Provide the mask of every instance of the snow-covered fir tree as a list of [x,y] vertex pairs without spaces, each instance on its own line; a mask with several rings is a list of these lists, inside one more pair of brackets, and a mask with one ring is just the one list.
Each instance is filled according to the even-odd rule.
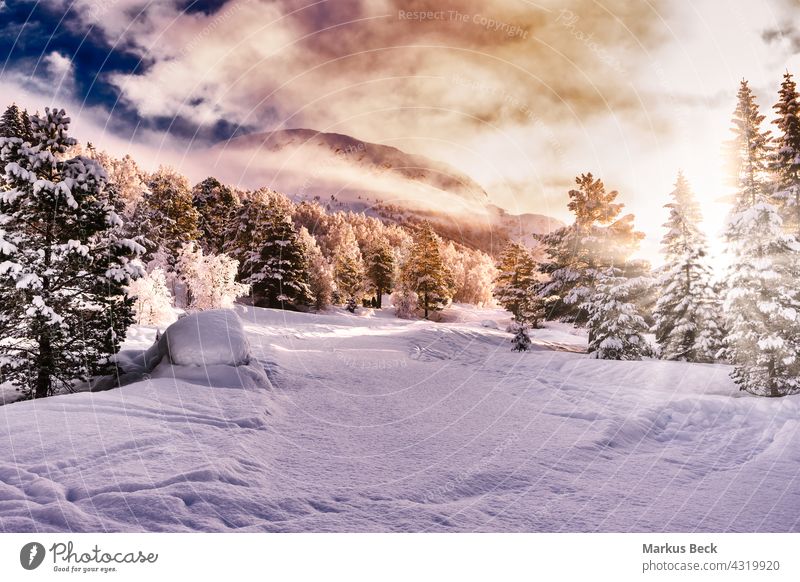
[[774,141],[774,146],[769,165],[773,175],[773,198],[780,209],[786,230],[800,237],[800,101],[795,82],[791,74],[787,72],[781,85],[778,102],[773,107],[777,116],[773,122],[779,129]]
[[712,362],[722,345],[721,314],[721,302],[714,293],[711,268],[707,260],[708,251],[705,236],[698,226],[702,219],[699,205],[689,184],[683,174],[679,172],[672,195],[672,201],[665,206],[669,211],[669,219],[664,225],[667,231],[662,240],[662,251],[665,257],[665,262],[658,280],[659,295],[654,310],[654,322],[653,331],[660,349],[660,356],[665,359],[701,362]]
[[127,287],[127,292],[134,300],[135,323],[140,325],[157,326],[165,326],[175,321],[175,312],[173,308],[173,297],[167,284],[166,274],[163,269],[157,267],[130,283]]
[[544,315],[544,306],[542,298],[537,294],[535,286],[542,280],[534,259],[529,250],[523,245],[511,241],[503,250],[497,269],[498,273],[495,281],[494,294],[496,301],[512,314],[515,322],[536,327]]
[[263,189],[252,192],[245,192],[242,202],[236,209],[230,223],[224,246],[224,252],[239,262],[239,276],[242,281],[247,280],[252,272],[251,263],[257,259],[265,239],[263,226],[266,222],[270,214],[270,194],[268,190]]
[[524,351],[528,351],[531,345],[531,341],[526,324],[522,323],[515,323],[512,327],[512,331],[514,335],[511,341],[512,343],[512,351],[522,352]]
[[727,335],[724,355],[734,366],[732,377],[742,390],[761,395],[779,396],[796,392],[800,389],[800,367],[797,356],[800,351],[800,299],[797,283],[800,272],[800,247],[794,236],[786,233],[778,208],[770,203],[772,191],[768,170],[770,135],[760,128],[764,118],[746,81],[742,81],[733,118],[732,163],[732,180],[737,189],[735,205],[729,217],[725,235],[731,257],[725,302]]
[[588,353],[590,357],[601,359],[624,360],[638,360],[649,354],[650,350],[644,336],[648,331],[646,321],[639,312],[632,298],[640,291],[641,287],[649,284],[645,277],[630,278],[622,275],[622,270],[616,267],[609,267],[597,273],[592,294],[584,304],[589,318],[587,324],[589,335]]
[[0,138],[0,165],[3,169],[0,218],[0,308],[4,328],[0,351],[6,378],[34,397],[47,396],[106,371],[132,320],[133,299],[124,293],[126,286],[142,272],[133,261],[143,249],[132,241],[120,237],[121,220],[114,210],[113,194],[106,189],[106,172],[94,161],[85,157],[64,158],[64,154],[75,142],[68,134],[69,119],[63,110],[47,110],[44,116],[31,118],[35,147],[17,138]]
[[17,105],[12,103],[5,110],[0,118],[0,138],[5,137],[9,138],[13,137],[28,141],[26,138],[28,132],[25,126],[21,111]]
[[549,280],[539,286],[538,293],[545,301],[546,316],[550,319],[563,319],[569,321],[584,322],[587,315],[581,307],[592,292],[593,283],[597,273],[612,265],[624,263],[632,252],[638,248],[639,241],[644,237],[643,233],[634,231],[632,214],[620,216],[624,204],[615,202],[618,191],[607,192],[602,181],[589,173],[576,177],[577,189],[570,190],[568,207],[575,215],[574,223],[538,238],[544,243],[549,258],[541,268],[549,275]]
[[381,239],[374,243],[368,254],[367,267],[367,275],[376,296],[376,305],[378,309],[382,308],[382,295],[385,293],[391,293],[394,285],[395,273],[395,256],[387,240]]
[[261,247],[249,260],[247,268],[248,278],[242,282],[250,285],[255,305],[278,308],[294,307],[302,305],[311,305],[314,300],[309,284],[309,268],[304,245],[291,219],[290,212],[281,204],[280,197],[269,198],[268,214],[260,227],[262,231],[259,235]]
[[205,252],[216,254],[223,252],[226,239],[238,201],[236,194],[231,188],[221,183],[215,177],[209,177],[193,187],[192,194],[193,204],[198,213],[199,241]]

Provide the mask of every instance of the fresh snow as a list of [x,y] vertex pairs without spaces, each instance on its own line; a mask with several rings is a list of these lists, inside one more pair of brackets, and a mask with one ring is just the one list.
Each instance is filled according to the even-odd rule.
[[[587,358],[584,332],[556,323],[531,331],[532,352],[512,353],[507,312],[456,306],[444,310],[441,323],[395,319],[392,309],[308,314],[236,306],[246,334],[238,333],[232,315],[218,312],[208,327],[184,317],[184,332],[170,332],[169,359],[161,346],[149,351],[162,359],[137,382],[106,392],[72,394],[0,406],[0,531],[800,531],[800,397],[758,398],[739,392],[729,377],[729,366],[660,361],[607,361]],[[153,342],[155,328],[133,327],[120,362],[130,367]],[[262,365],[269,378],[256,383]],[[252,358],[241,358],[247,344]]]

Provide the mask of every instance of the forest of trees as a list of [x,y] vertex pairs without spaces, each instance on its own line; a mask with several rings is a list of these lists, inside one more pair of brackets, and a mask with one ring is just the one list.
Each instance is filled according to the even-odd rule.
[[[548,258],[533,269],[528,250],[511,244],[503,254],[495,292],[499,302],[513,314],[516,324],[513,349],[523,351],[531,344],[525,328],[535,327],[541,319],[565,320],[589,327],[588,351],[592,357],[612,359],[641,359],[644,355],[693,362],[726,362],[734,365],[732,376],[741,389],[758,395],[779,396],[800,392],[800,196],[800,99],[791,73],[786,73],[774,108],[776,135],[763,126],[765,120],[746,81],[742,80],[732,121],[733,139],[729,142],[730,180],[736,195],[727,223],[725,240],[731,264],[726,273],[714,273],[709,258],[707,241],[699,225],[702,220],[699,206],[687,179],[679,172],[669,204],[662,246],[665,263],[654,271],[644,262],[630,259],[643,235],[634,230],[632,215],[622,215],[616,191],[607,192],[602,182],[587,173],[576,178],[577,188],[569,192],[569,209],[576,215],[573,223],[540,238]],[[655,347],[646,342],[647,332],[655,334]]]
[[574,222],[537,238],[534,249],[511,241],[497,258],[439,235],[428,221],[396,223],[354,212],[331,211],[315,201],[297,201],[267,188],[246,192],[209,177],[194,185],[171,167],[144,172],[130,156],[116,158],[89,145],[81,146],[68,136],[69,119],[61,109],[34,116],[11,104],[0,118],[0,287],[0,369],[3,381],[10,381],[31,397],[44,397],[105,372],[131,323],[162,326],[174,320],[178,312],[226,307],[247,296],[255,306],[316,311],[338,304],[353,312],[362,307],[382,309],[387,293],[398,318],[430,318],[454,302],[502,306],[512,315],[513,350],[526,351],[531,345],[530,333],[548,319],[587,327],[590,357],[622,360],[652,357],[693,362],[727,362],[733,365],[733,377],[743,391],[776,397],[800,391],[800,255],[800,102],[792,75],[786,73],[774,108],[776,135],[764,127],[764,118],[746,81],[742,81],[733,118],[730,176],[736,194],[724,237],[732,265],[726,273],[713,272],[699,206],[688,180],[679,172],[665,212],[664,264],[653,270],[647,261],[633,259],[644,234],[634,229],[634,215],[624,213],[618,194],[589,172],[576,177],[566,203]]

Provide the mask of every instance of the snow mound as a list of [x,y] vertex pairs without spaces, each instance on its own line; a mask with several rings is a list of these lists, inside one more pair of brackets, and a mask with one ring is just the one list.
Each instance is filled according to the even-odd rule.
[[167,356],[172,364],[182,366],[199,366],[222,365],[234,366],[247,365],[250,360],[250,347],[240,320],[234,311],[221,309],[194,313],[180,319],[168,327],[159,341],[159,352]]
[[158,340],[147,349],[131,349],[122,351],[116,356],[117,374],[94,381],[90,391],[102,391],[127,385],[152,378],[164,378],[217,388],[234,388],[253,389],[270,388],[271,384],[261,363],[251,356],[251,348],[241,321],[234,311],[221,309],[198,312],[183,317],[168,327]]

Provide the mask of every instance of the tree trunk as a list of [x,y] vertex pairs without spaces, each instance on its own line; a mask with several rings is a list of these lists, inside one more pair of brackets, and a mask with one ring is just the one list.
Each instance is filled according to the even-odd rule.
[[429,309],[429,305],[428,294],[429,293],[425,292],[424,297],[424,318],[428,320]]
[[51,389],[51,376],[50,372],[52,367],[52,351],[49,331],[43,331],[39,337],[39,355],[37,365],[37,369],[38,367],[35,394],[35,398],[43,398],[49,396]]
[[381,287],[377,287],[377,308],[381,310],[382,304],[382,297],[383,291]]

